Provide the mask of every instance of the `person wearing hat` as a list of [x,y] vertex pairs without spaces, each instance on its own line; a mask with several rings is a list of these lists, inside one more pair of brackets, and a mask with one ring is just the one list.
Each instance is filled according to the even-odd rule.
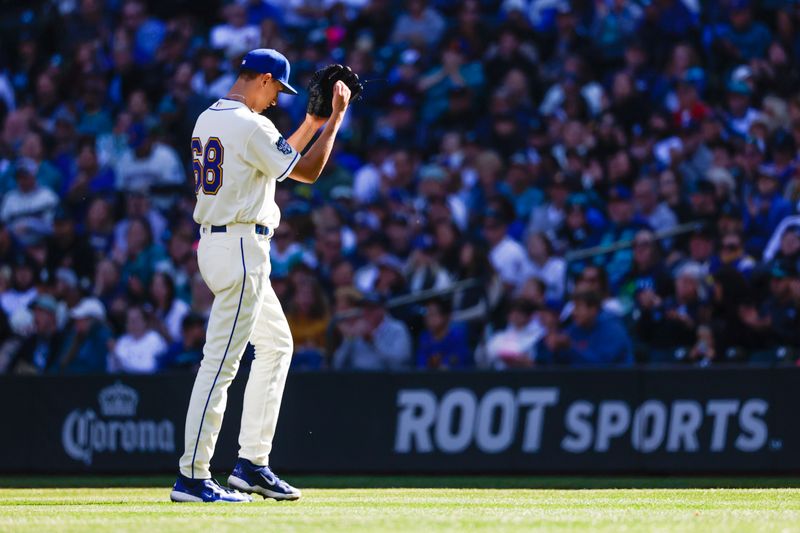
[[753,253],[761,253],[771,236],[782,220],[792,214],[792,205],[782,196],[780,182],[772,169],[763,166],[758,169],[758,177],[755,190],[749,192],[745,197],[745,208],[743,212],[744,229],[746,242],[744,247]]
[[723,58],[740,63],[748,63],[753,60],[765,57],[768,48],[772,40],[770,30],[764,23],[753,18],[753,8],[750,0],[732,0],[727,3],[728,11],[728,23],[720,25],[717,29],[714,36],[715,40],[713,44],[717,52],[721,54]]
[[705,282],[707,271],[701,264],[687,260],[674,271],[674,294],[663,299],[659,298],[639,301],[635,318],[635,327],[637,338],[646,339],[650,347],[661,350],[674,350],[678,348],[688,348],[694,345],[697,340],[698,327],[709,324],[710,311]]
[[[638,231],[646,227],[636,216],[635,207],[630,189],[623,185],[615,185],[608,192],[608,213],[609,223],[598,244],[603,246],[622,241],[632,241]],[[598,256],[595,263],[604,266],[608,274],[611,287],[616,288],[630,269],[632,264],[633,255],[629,247],[609,254]]]
[[51,368],[51,372],[61,374],[95,374],[104,373],[106,369],[106,357],[109,341],[113,338],[113,334],[106,323],[106,314],[104,305],[97,298],[89,297],[81,300],[69,313],[72,323],[66,330],[63,347]]
[[167,144],[157,140],[154,126],[141,122],[135,122],[128,130],[128,148],[116,163],[115,170],[117,189],[127,191],[180,186],[185,183],[185,170],[176,150]]
[[694,229],[689,235],[688,242],[688,258],[696,264],[700,265],[707,274],[710,271],[715,252],[716,244],[716,238],[715,227],[711,224],[702,224]]
[[36,284],[38,276],[36,266],[34,262],[28,258],[22,255],[18,255],[15,259],[12,265],[11,282],[11,286],[0,294],[0,308],[10,317],[17,311],[29,306],[38,295]]
[[711,110],[708,105],[702,101],[701,96],[702,88],[706,81],[706,77],[704,71],[698,67],[693,67],[686,70],[681,76],[678,81],[677,90],[678,109],[673,113],[673,123],[676,128],[685,127],[691,123],[699,123],[711,114]]
[[799,276],[795,263],[777,260],[772,263],[770,270],[769,295],[758,313],[748,312],[744,318],[746,323],[761,333],[764,341],[761,347],[796,346],[800,345],[800,330],[797,326],[800,309],[793,293],[792,284],[797,281]]
[[659,202],[658,189],[658,185],[655,179],[651,177],[646,176],[637,180],[633,189],[633,196],[638,216],[642,218],[651,228],[658,228],[659,231],[667,230],[676,226],[678,222],[675,213],[663,202]]
[[51,231],[54,213],[59,201],[58,197],[51,189],[39,185],[36,178],[38,166],[32,159],[20,158],[15,162],[15,171],[16,187],[4,195],[0,209],[0,219],[9,229],[15,238],[25,244],[29,243],[42,235],[46,235]]
[[726,233],[720,238],[718,254],[712,258],[709,267],[709,272],[713,274],[725,267],[732,267],[743,275],[748,279],[757,265],[756,260],[745,251],[742,237],[740,233]]
[[384,308],[385,301],[378,293],[370,292],[361,295],[355,315],[341,321],[338,325],[344,339],[332,356],[332,367],[338,370],[363,370],[380,371],[399,370],[410,367],[412,351],[412,341],[408,329],[404,323],[392,317]]
[[[251,502],[250,492],[281,500],[299,500],[301,492],[275,476],[268,465],[284,387],[293,352],[293,341],[286,317],[270,282],[269,241],[280,221],[280,210],[274,199],[277,183],[287,178],[313,185],[327,163],[350,101],[351,91],[342,80],[333,84],[330,118],[308,115],[295,133],[285,139],[270,120],[260,113],[277,104],[279,93],[298,94],[290,83],[290,64],[284,55],[273,49],[254,49],[243,56],[236,81],[227,94],[198,116],[191,141],[196,198],[193,220],[201,227],[197,256],[200,274],[214,296],[201,365],[193,387],[186,419],[184,451],[179,463],[179,474],[169,497],[178,502],[226,501],[231,502]],[[236,491],[222,487],[211,478],[210,466],[227,401],[227,393],[248,341],[256,347],[246,389],[239,438],[239,459],[227,481]],[[301,154],[323,123],[324,128],[309,150]]]
[[11,372],[17,374],[43,374],[52,365],[63,344],[63,332],[60,327],[58,317],[60,303],[53,297],[45,293],[36,297],[29,306],[33,315],[33,321],[34,329],[31,335],[26,338],[19,347],[10,364]]
[[735,135],[741,138],[746,138],[753,123],[760,117],[760,113],[750,106],[752,91],[748,85],[742,81],[732,80],[728,82],[726,89],[727,93],[726,104],[726,128]]

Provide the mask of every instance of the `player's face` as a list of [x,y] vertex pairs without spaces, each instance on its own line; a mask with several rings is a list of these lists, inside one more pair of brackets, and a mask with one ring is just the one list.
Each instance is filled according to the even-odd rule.
[[256,100],[253,109],[259,113],[265,110],[266,108],[274,106],[277,104],[277,97],[282,88],[281,84],[272,78],[271,74],[266,74],[258,79],[258,89],[256,92]]

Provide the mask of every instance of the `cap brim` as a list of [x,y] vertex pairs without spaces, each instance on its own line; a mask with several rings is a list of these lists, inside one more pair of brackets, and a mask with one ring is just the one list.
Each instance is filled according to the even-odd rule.
[[293,87],[286,83],[279,81],[283,88],[283,92],[293,95],[297,95],[299,93]]

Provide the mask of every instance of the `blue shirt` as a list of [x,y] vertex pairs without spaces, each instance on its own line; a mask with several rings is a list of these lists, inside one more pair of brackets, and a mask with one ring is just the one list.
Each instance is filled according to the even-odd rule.
[[572,366],[628,366],[633,364],[633,354],[631,341],[625,328],[618,319],[607,313],[601,311],[592,327],[583,328],[573,324],[567,328],[566,333],[571,341],[571,347],[552,353],[543,342],[540,343],[537,362],[542,363],[554,362],[560,364],[568,364]]
[[73,357],[63,369],[59,369],[60,362],[68,353],[76,337],[76,331],[72,327],[64,344],[64,348],[59,358],[59,364],[54,366],[54,371],[72,375],[100,374],[106,372],[106,359],[108,351],[108,342],[113,336],[111,330],[104,324],[96,322],[91,328],[86,337],[82,339]]
[[457,368],[466,368],[471,366],[470,350],[467,341],[466,328],[460,324],[452,324],[443,339],[435,339],[431,333],[427,330],[422,333],[419,343],[416,366],[420,368],[452,369]]

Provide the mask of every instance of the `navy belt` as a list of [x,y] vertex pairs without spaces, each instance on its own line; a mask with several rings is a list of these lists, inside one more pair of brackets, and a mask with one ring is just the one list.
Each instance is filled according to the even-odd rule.
[[[255,224],[255,232],[256,234],[268,236],[270,232],[269,228],[266,226],[258,224]],[[218,226],[212,225],[210,229],[210,233],[227,233],[227,226]]]

